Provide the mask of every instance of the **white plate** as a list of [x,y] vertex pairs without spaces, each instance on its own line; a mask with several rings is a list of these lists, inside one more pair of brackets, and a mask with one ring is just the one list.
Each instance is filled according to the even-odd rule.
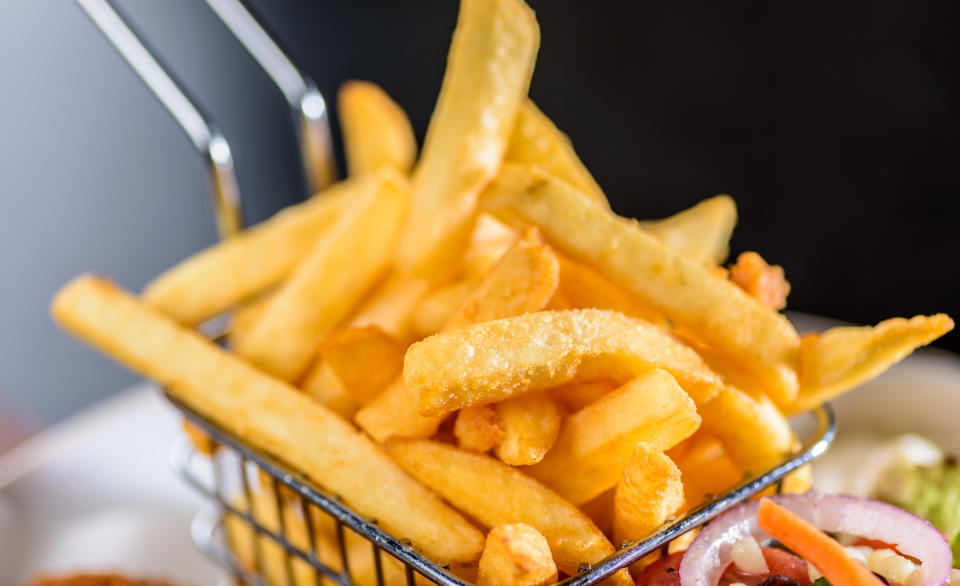
[[179,433],[179,417],[153,386],[141,384],[79,413],[21,445],[0,460],[0,584],[13,584],[38,572],[63,572],[81,570],[118,571],[140,576],[163,578],[187,584],[214,584],[224,577],[223,572],[200,554],[189,539],[189,527],[192,517],[206,503],[181,482],[169,466],[169,453]]

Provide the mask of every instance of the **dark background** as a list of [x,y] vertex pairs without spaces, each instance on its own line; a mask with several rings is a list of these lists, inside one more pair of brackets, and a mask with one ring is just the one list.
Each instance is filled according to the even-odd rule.
[[[543,39],[530,95],[570,138],[620,214],[646,218],[663,217],[718,193],[731,193],[738,203],[740,217],[732,252],[754,249],[784,268],[793,285],[789,308],[868,324],[891,316],[943,311],[960,317],[959,232],[957,228],[960,80],[957,1],[732,4],[712,1],[636,2],[534,0]],[[134,379],[56,331],[44,310],[55,287],[82,270],[98,270],[135,289],[165,267],[214,240],[203,168],[177,127],[72,2],[7,3],[0,30],[0,284],[0,401],[52,420]],[[294,139],[281,97],[201,0],[118,0],[119,5],[221,125],[233,148],[249,218],[257,220],[302,197]],[[439,87],[457,8],[455,1],[256,1],[251,3],[333,105],[336,87],[349,77],[376,81],[406,108],[421,139]],[[960,352],[960,335],[950,334],[939,345]]]

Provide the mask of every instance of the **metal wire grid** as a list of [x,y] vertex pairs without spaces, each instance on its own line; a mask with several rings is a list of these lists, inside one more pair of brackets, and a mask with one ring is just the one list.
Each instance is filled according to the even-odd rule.
[[[377,586],[392,584],[384,569],[384,553],[400,561],[404,568],[404,583],[414,585],[418,574],[430,582],[445,586],[470,586],[468,582],[418,553],[407,540],[389,535],[377,527],[376,520],[363,518],[344,504],[340,496],[328,493],[272,457],[266,455],[169,395],[168,399],[190,420],[205,430],[217,444],[213,458],[197,453],[186,440],[174,451],[174,465],[187,482],[211,499],[217,509],[199,514],[193,524],[193,537],[198,547],[214,560],[230,570],[238,582],[267,586],[303,586],[328,582],[345,586],[357,584],[351,570],[346,537],[351,531],[369,542]],[[620,544],[617,552],[597,565],[583,564],[579,573],[558,583],[567,586],[582,586],[594,584],[659,549],[665,549],[672,540],[703,524],[728,509],[771,486],[779,487],[786,475],[820,456],[834,439],[835,421],[832,411],[825,405],[810,412],[814,428],[798,453],[765,473],[745,480],[731,491],[708,500],[699,507],[668,523],[642,541]],[[254,533],[252,560],[240,560],[224,526],[231,515]],[[317,519],[331,521],[335,527],[337,568],[322,560],[318,552]],[[267,527],[255,506],[254,481],[270,499],[277,512],[276,528]],[[285,508],[294,510],[305,525],[307,548],[294,544],[283,512]],[[281,550],[282,562],[265,557],[263,536]],[[306,563],[310,569],[307,582],[295,568],[296,563]]]

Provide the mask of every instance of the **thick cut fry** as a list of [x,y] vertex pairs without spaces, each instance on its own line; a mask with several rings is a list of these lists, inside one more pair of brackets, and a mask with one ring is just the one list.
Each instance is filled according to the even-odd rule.
[[783,267],[775,265],[771,266],[756,252],[749,251],[740,254],[735,264],[730,267],[730,280],[764,305],[775,310],[781,310],[785,308],[790,290],[790,284],[785,278]]
[[458,280],[435,289],[422,297],[413,308],[410,318],[412,329],[419,338],[425,337],[441,331],[453,318],[466,297],[475,286],[475,282],[467,280]]
[[648,444],[640,443],[636,447],[616,487],[614,503],[614,541],[619,544],[625,540],[639,540],[645,538],[681,509],[684,503],[684,488],[681,479],[681,471],[673,461],[660,450]]
[[692,434],[701,424],[694,402],[665,370],[651,370],[564,420],[557,442],[541,462],[523,470],[575,504],[582,504],[616,485],[638,442],[644,442],[660,450],[669,449]]
[[610,280],[655,306],[681,330],[689,331],[706,343],[729,354],[762,381],[772,397],[784,405],[796,396],[799,337],[789,322],[781,315],[764,306],[743,291],[702,264],[672,250],[641,229],[637,223],[620,218],[563,182],[532,168],[505,163],[496,179],[490,184],[481,198],[484,209],[511,225],[533,224],[540,227],[546,239],[561,252],[592,266]]
[[349,392],[362,404],[369,402],[401,372],[404,352],[403,346],[376,326],[366,326],[361,328],[348,328],[332,332],[321,339],[318,345],[318,351],[323,363],[328,365]]
[[464,300],[444,329],[449,330],[506,316],[518,315],[542,309],[549,302],[557,288],[559,279],[559,266],[557,258],[545,244],[535,228],[531,228],[508,250],[487,276]]
[[557,254],[560,264],[560,280],[559,291],[563,293],[573,309],[585,309],[590,308],[614,310],[631,317],[642,319],[660,325],[666,324],[664,318],[652,305],[641,300],[611,282],[588,266],[572,260],[564,255]]
[[587,502],[578,506],[606,535],[611,535],[612,531],[614,500],[615,489],[611,489],[604,492]]
[[243,437],[251,446],[279,458],[329,490],[344,496],[346,502],[361,515],[378,517],[381,527],[398,537],[407,537],[431,559],[470,561],[480,557],[484,537],[462,517],[395,465],[375,444],[321,404],[278,379],[264,373],[181,326],[106,281],[92,276],[81,276],[63,288],[52,301],[52,316],[66,329],[141,374],[166,386],[170,394],[231,432]]
[[692,207],[662,220],[641,223],[642,228],[667,246],[694,261],[719,266],[728,256],[730,239],[737,220],[737,212],[734,200],[728,195],[719,195],[703,201]]
[[404,271],[438,279],[457,273],[473,225],[478,194],[497,171],[520,107],[526,97],[539,43],[539,30],[532,11],[522,0],[462,0],[457,24],[447,61],[447,68],[419,161],[413,175],[413,194],[411,211],[404,228],[397,253],[397,264]]
[[[426,440],[394,440],[385,448],[402,467],[446,500],[487,527],[493,527],[507,523],[525,523],[533,527],[547,539],[556,562],[561,571],[575,576],[581,563],[597,563],[615,551],[607,539],[583,513],[560,496],[518,470],[489,457],[462,450],[455,447]],[[627,585],[631,583],[626,571],[615,574],[614,583]]]
[[670,372],[698,404],[705,403],[724,386],[718,376],[709,369],[695,352],[655,326],[611,311],[587,310],[546,311],[482,323],[435,335],[411,346],[405,356],[404,379],[417,398],[417,408],[423,414],[436,415],[474,404],[490,403],[533,390],[551,388],[572,382],[607,379],[622,383],[655,368],[662,368]]
[[689,509],[699,506],[708,495],[721,495],[743,480],[745,474],[728,456],[723,446],[716,437],[702,430],[698,430],[693,436],[666,453],[676,464],[681,472],[685,505]]
[[484,550],[480,560],[477,582],[479,586],[543,586],[555,583],[558,577],[557,567],[552,557],[547,540],[535,528],[523,523],[497,525],[488,533]]
[[478,213],[474,229],[471,235],[470,244],[465,256],[464,278],[468,280],[480,280],[496,263],[517,240],[518,232],[486,213]]
[[348,173],[352,176],[359,175],[387,167],[402,173],[408,173],[412,167],[416,158],[417,146],[412,127],[406,113],[382,88],[370,82],[351,80],[341,86],[337,95],[337,107],[343,138]]
[[360,402],[345,386],[328,364],[320,361],[313,367],[301,386],[304,392],[320,402],[345,419],[351,419],[361,406]]
[[504,157],[508,161],[536,166],[553,175],[569,183],[585,194],[604,205],[609,205],[601,189],[575,152],[569,137],[559,130],[547,116],[531,101],[527,99],[521,107]]
[[[557,263],[549,248],[541,242],[535,230],[529,232],[516,241],[484,278],[472,293],[458,299],[458,308],[447,322],[449,328],[467,324],[477,320],[501,318],[540,309],[548,302],[557,285]],[[356,418],[357,424],[380,442],[390,437],[426,438],[435,433],[443,418],[437,414],[425,416],[417,411],[413,396],[401,381],[391,385],[377,398],[358,412]]]
[[278,283],[285,278],[309,252],[317,240],[333,226],[358,193],[367,188],[362,182],[348,181],[332,186],[321,196],[281,211],[268,220],[221,242],[183,261],[160,275],[144,288],[143,297],[148,304],[186,325],[198,324],[223,312],[238,303]]
[[921,346],[928,344],[953,329],[954,324],[951,318],[942,313],[931,316],[917,316],[910,319],[894,318],[886,320],[873,327],[836,327],[823,333],[804,337],[801,355],[801,390],[797,401],[791,406],[790,411],[797,412],[812,408],[837,396],[877,376]]
[[479,453],[485,453],[491,450],[503,440],[504,433],[494,405],[479,405],[465,408],[458,412],[455,421],[453,432],[459,446],[464,449]]
[[264,313],[274,295],[274,291],[268,291],[261,294],[255,298],[236,307],[231,313],[230,318],[228,338],[228,342],[231,347],[235,345],[255,327]]
[[709,402],[699,407],[705,428],[722,442],[727,453],[742,470],[752,474],[765,472],[778,463],[796,447],[796,439],[787,420],[770,399],[762,395],[754,396],[732,387],[726,387]]
[[415,305],[429,289],[429,282],[397,273],[392,273],[373,293],[349,320],[348,327],[359,327],[374,325],[401,342],[408,343],[413,341],[415,335],[411,330],[410,315]]
[[550,395],[570,412],[575,412],[596,401],[616,388],[615,384],[609,381],[601,380],[566,384],[550,390]]
[[318,338],[338,324],[356,304],[358,300],[387,268],[395,243],[400,221],[408,203],[408,196],[403,185],[404,180],[393,172],[383,170],[375,174],[362,176],[359,180],[366,187],[354,195],[355,200],[311,251],[287,282],[279,289],[258,323],[235,347],[237,353],[267,372],[288,381],[296,381],[302,377],[314,356]]
[[496,404],[496,413],[504,434],[502,440],[494,449],[494,453],[501,461],[515,466],[536,464],[541,461],[555,443],[560,429],[562,416],[560,408],[545,391],[537,391],[510,398]]

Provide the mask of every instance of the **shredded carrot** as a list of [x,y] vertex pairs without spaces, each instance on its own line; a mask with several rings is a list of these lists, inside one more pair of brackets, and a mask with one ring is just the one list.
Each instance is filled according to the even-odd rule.
[[816,567],[833,586],[884,586],[882,582],[864,565],[850,557],[839,543],[800,516],[764,497],[760,502],[758,520],[760,527],[772,536]]

